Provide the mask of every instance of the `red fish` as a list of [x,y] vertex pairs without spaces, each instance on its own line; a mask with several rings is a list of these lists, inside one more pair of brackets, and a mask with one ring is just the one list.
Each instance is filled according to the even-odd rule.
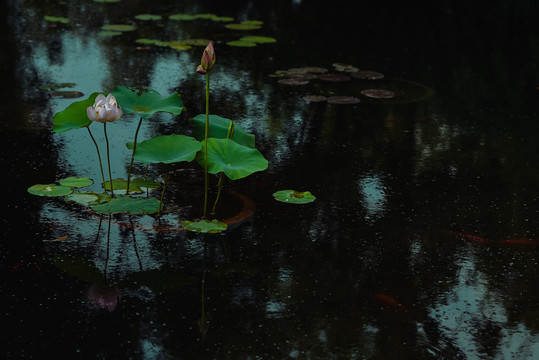
[[452,234],[456,236],[458,236],[464,239],[469,240],[483,244],[488,244],[490,243],[489,240],[479,236],[465,233],[453,231],[451,231]]
[[529,245],[539,245],[539,240],[537,239],[523,238],[521,239],[510,239],[502,240],[502,243],[507,244]]
[[401,311],[407,311],[406,307],[394,298],[388,295],[381,293],[374,293],[373,296],[381,303],[394,309]]

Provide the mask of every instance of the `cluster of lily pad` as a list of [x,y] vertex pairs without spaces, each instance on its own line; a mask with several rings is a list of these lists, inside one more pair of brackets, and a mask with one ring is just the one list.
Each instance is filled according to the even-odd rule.
[[[278,83],[284,85],[297,86],[306,85],[315,80],[319,80],[332,83],[338,83],[351,81],[352,79],[371,80],[383,79],[384,75],[379,72],[367,70],[360,70],[356,67],[352,65],[344,63],[334,63],[333,65],[335,72],[329,72],[328,68],[309,66],[310,67],[293,68],[286,70],[278,70],[269,76],[279,78]],[[330,95],[328,96],[322,95],[309,94],[302,97],[309,102],[321,102],[325,101],[335,104],[354,104],[361,101],[358,97],[352,96],[340,96]],[[395,92],[386,89],[376,88],[371,89],[365,89],[361,91],[362,95],[372,98],[385,99],[394,98]]]

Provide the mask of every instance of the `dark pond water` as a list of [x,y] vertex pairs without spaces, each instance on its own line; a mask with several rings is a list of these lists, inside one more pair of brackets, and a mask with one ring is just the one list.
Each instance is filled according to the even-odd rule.
[[[4,181],[1,254],[2,274],[2,358],[145,359],[533,359],[539,356],[538,218],[539,170],[537,106],[539,78],[538,6],[530,1],[492,1],[487,8],[463,4],[431,4],[425,7],[370,2],[351,11],[342,1],[169,1],[102,3],[90,1],[5,1],[2,6],[1,156]],[[193,191],[182,182],[195,165],[174,165],[170,170],[170,190],[165,198],[164,232],[153,216],[101,216],[60,199],[31,196],[26,189],[37,183],[51,183],[69,176],[86,176],[97,180],[92,189],[99,190],[100,172],[93,145],[85,130],[51,134],[54,113],[96,91],[110,92],[116,85],[147,85],[167,95],[179,91],[187,110],[179,116],[157,115],[143,123],[139,138],[192,131],[188,119],[204,111],[204,77],[194,72],[204,48],[198,45],[183,51],[135,42],[141,38],[165,41],[203,38],[215,41],[217,61],[212,74],[211,112],[232,119],[256,136],[257,146],[270,163],[268,170],[225,185],[251,199],[257,207],[252,217],[225,234],[203,237],[178,230],[183,213],[175,210],[203,199],[185,200]],[[385,74],[383,79],[336,82],[314,79],[303,85],[285,85],[272,75],[277,71],[300,67],[323,67],[336,74],[335,62]],[[110,126],[113,177],[126,177],[130,156],[124,142],[131,141],[138,119],[126,116]],[[236,19],[264,21],[260,29],[245,31],[227,29],[225,23],[202,19],[183,21],[169,18],[177,13],[192,14],[211,13]],[[312,204],[294,205],[276,202],[271,194],[280,189],[310,190],[317,198]],[[361,102],[347,105],[304,101],[304,95],[355,96]],[[247,48],[226,45],[246,35],[269,36],[278,41]],[[112,37],[99,34],[105,24],[134,24],[137,29]],[[57,91],[82,92],[82,98],[63,98],[43,85],[74,83]],[[394,91],[394,99],[372,99],[360,92],[370,88]],[[152,165],[149,176],[162,182],[165,169]],[[68,24],[43,20],[45,16],[68,17]],[[160,20],[137,20],[139,14],[162,15]],[[135,164],[135,173],[144,174],[144,165]],[[101,131],[93,130],[98,142],[104,141]]]

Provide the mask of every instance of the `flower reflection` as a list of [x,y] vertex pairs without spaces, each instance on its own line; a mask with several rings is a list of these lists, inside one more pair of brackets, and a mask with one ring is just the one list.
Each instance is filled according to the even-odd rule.
[[97,308],[106,309],[110,312],[114,311],[116,307],[121,296],[120,289],[115,286],[108,286],[93,284],[89,289],[87,294],[87,298],[90,302],[93,305]]

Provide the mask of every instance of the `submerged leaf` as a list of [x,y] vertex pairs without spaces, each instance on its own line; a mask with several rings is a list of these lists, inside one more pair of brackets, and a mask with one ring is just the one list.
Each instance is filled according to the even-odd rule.
[[40,196],[48,196],[53,197],[60,196],[64,196],[71,193],[73,191],[72,188],[60,185],[52,184],[37,184],[28,188],[27,190],[30,194]]
[[210,220],[202,220],[197,222],[185,221],[181,224],[183,228],[189,231],[201,233],[219,233],[227,229],[227,224],[216,220],[208,221]]
[[276,200],[287,203],[298,204],[304,204],[312,202],[317,198],[308,191],[303,192],[299,192],[294,190],[281,190],[274,193],[273,195]]
[[108,202],[90,207],[95,211],[102,214],[124,213],[135,214],[153,214],[159,210],[160,201],[154,198],[132,198],[128,196],[119,196],[114,198]]

